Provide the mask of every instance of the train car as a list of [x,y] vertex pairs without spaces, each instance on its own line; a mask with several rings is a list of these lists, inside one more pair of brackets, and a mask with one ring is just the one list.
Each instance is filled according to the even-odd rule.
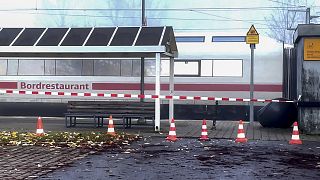
[[[174,71],[175,95],[224,97],[241,98],[249,98],[250,70],[250,50],[249,45],[245,43],[245,36],[234,34],[203,32],[175,32],[179,55],[175,58]],[[1,89],[44,91],[83,92],[94,92],[140,94],[140,60],[124,58],[120,59],[60,59],[29,59],[0,59]],[[283,44],[267,37],[260,37],[260,43],[256,45],[254,65],[254,81],[255,87],[254,98],[269,99],[277,98],[282,96],[282,78]],[[46,104],[64,104],[71,100],[87,99],[92,100],[105,100],[100,97],[79,97],[32,95],[14,95],[0,94],[0,100],[3,107],[12,107],[7,104],[23,105],[38,104],[42,107]],[[155,61],[151,59],[145,59],[145,94],[154,94],[155,70]],[[168,95],[169,77],[169,59],[161,59],[161,95]],[[183,100],[174,102],[177,104],[187,104],[194,108],[198,106],[216,104],[216,102]],[[218,105],[228,105],[228,107],[246,107],[249,103],[241,102],[232,102],[222,101]],[[167,100],[161,100],[166,110]],[[9,113],[4,108],[2,114]],[[179,112],[179,105],[175,110]],[[259,106],[264,105],[260,102]]]
[[[199,70],[190,77],[176,77],[176,83],[188,83],[195,91],[189,93],[185,91],[179,93],[196,95],[198,92],[204,95],[222,97],[249,98],[250,70],[250,50],[249,45],[245,43],[245,36],[210,33],[197,33],[197,35],[190,35],[190,33],[176,33],[177,44],[179,51],[179,56],[176,61],[178,67],[183,63],[193,62],[192,67],[197,66]],[[255,98],[272,98],[281,97],[282,85],[282,57],[283,52],[282,43],[279,43],[267,37],[260,37],[260,44],[256,45],[255,53],[254,70]],[[191,74],[184,74],[180,70],[182,76]],[[187,42],[190,41],[198,41],[196,42]]]

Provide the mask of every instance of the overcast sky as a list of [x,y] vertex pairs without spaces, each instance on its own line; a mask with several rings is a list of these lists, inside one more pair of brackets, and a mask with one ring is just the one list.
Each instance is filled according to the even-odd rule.
[[[221,31],[241,33],[245,33],[253,23],[260,34],[264,34],[268,31],[267,20],[270,15],[277,13],[276,9],[289,6],[291,10],[305,10],[306,6],[312,6],[311,15],[316,15],[320,16],[320,0],[303,0],[299,5],[304,7],[293,8],[291,3],[298,0],[290,0],[286,1],[278,0],[146,0],[147,14],[147,22],[149,26],[166,25],[172,25],[176,31],[188,31],[192,30],[203,31]],[[1,27],[53,27],[66,26],[70,27],[93,26],[112,26],[117,25],[122,26],[131,25],[140,25],[141,21],[141,14],[139,10],[141,7],[140,0],[66,0],[0,0],[0,12],[1,16],[0,21]],[[82,10],[67,10],[76,8]],[[304,15],[304,12],[297,13]],[[122,9],[117,11],[114,9]]]

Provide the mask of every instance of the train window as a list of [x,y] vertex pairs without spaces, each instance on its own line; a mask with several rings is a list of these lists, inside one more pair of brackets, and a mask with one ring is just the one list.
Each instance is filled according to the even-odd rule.
[[44,60],[32,60],[20,59],[19,62],[18,75],[44,75]]
[[61,60],[56,60],[56,75],[68,75],[72,76],[76,75],[81,75],[82,65],[82,60],[70,60],[65,59]]
[[161,76],[170,76],[170,60],[161,60],[161,70],[160,68],[161,72]]
[[[145,76],[155,76],[155,69],[156,71],[155,63],[155,59],[147,59],[149,60],[145,60]],[[160,75],[161,76],[169,76],[170,62],[169,60],[161,60]]]
[[227,59],[229,60],[213,60],[213,76],[227,76],[242,77],[243,69],[243,61],[241,60],[231,60]]
[[145,76],[155,76],[155,71],[156,69],[155,64],[155,60],[153,59],[154,60],[148,59],[150,60],[145,60],[145,70],[144,68],[145,72]]
[[212,42],[243,42],[247,41],[244,39],[247,37],[243,36],[212,36]]
[[204,42],[205,40],[205,36],[177,36],[175,37],[176,41],[177,42]]
[[17,75],[18,69],[18,60],[14,59],[8,59],[8,64],[7,64],[8,66],[7,71],[7,75]]
[[93,64],[93,60],[82,60],[82,75],[88,76],[92,76],[93,74],[93,70],[94,66]]
[[201,76],[211,76],[213,75],[212,66],[213,62],[212,64],[212,60],[201,60]]
[[199,61],[175,61],[174,70],[174,74],[177,76],[199,76]]
[[45,69],[44,71],[45,75],[55,75],[56,68],[55,63],[56,65],[55,60],[45,60],[45,66],[44,70]]
[[121,76],[127,76],[127,77],[132,75],[132,60],[121,60],[121,73],[120,71]]
[[120,76],[120,64],[121,60],[115,60],[117,59],[111,60],[107,59],[109,60],[95,60],[94,63],[94,75],[103,76]]
[[6,75],[7,67],[7,60],[5,59],[6,60],[3,59],[1,60],[0,61],[0,75]]
[[140,77],[141,71],[140,62],[141,64],[140,60],[132,60],[132,76],[136,77]]

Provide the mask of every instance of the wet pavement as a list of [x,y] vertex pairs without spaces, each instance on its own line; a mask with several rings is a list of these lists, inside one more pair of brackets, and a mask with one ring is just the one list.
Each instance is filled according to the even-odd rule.
[[305,141],[303,145],[290,145],[286,142],[276,141],[253,141],[243,144],[238,144],[231,140],[213,140],[205,142],[199,142],[197,139],[185,138],[180,139],[176,142],[168,142],[160,137],[149,137],[125,147],[121,149],[115,149],[85,158],[72,164],[72,167],[67,167],[41,177],[40,179],[128,179],[132,180],[139,179],[231,179],[320,179],[320,143]]

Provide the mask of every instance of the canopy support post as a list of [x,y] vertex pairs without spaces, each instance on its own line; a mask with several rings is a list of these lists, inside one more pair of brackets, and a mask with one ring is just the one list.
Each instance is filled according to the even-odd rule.
[[155,99],[155,132],[160,131],[160,97],[159,99],[160,93],[160,70],[161,62],[160,53],[156,53],[156,77],[155,90],[155,94],[158,95],[158,98]]

